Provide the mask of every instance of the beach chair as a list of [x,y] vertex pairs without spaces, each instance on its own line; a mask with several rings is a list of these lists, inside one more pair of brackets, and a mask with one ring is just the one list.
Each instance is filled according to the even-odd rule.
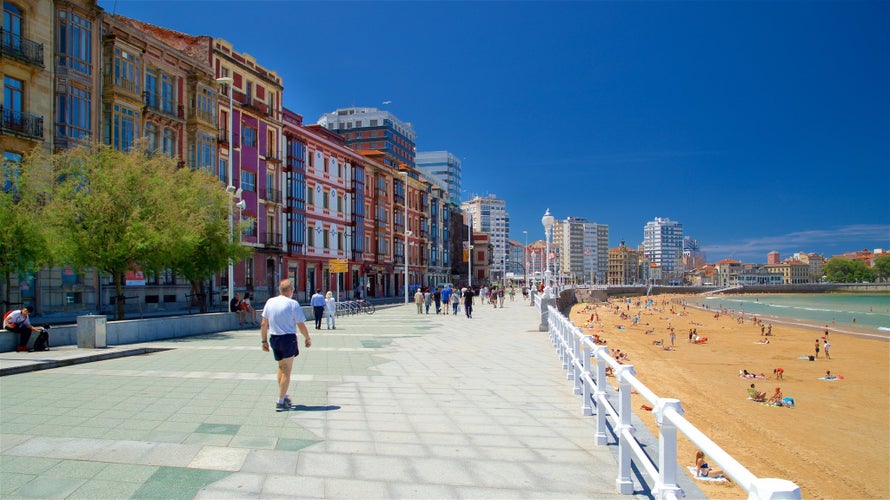
[[753,388],[748,388],[748,399],[757,402],[765,402],[765,393],[759,393]]

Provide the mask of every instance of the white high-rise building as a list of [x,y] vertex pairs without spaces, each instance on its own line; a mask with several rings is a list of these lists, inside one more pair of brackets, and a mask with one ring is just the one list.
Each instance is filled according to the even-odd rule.
[[448,200],[456,204],[460,204],[461,190],[461,163],[457,156],[447,151],[431,151],[429,152],[417,152],[415,159],[417,169],[419,170],[434,183],[435,183],[447,191]]
[[556,246],[562,274],[578,282],[605,283],[608,275],[609,230],[608,225],[600,224],[576,217],[571,217],[554,225],[554,242]]
[[509,215],[506,210],[506,202],[497,198],[492,193],[484,197],[476,196],[468,201],[462,202],[461,209],[471,218],[474,232],[483,232],[489,234],[492,247],[491,260],[491,275],[493,279],[502,280],[504,269],[509,258],[507,243],[510,232]]
[[682,257],[683,253],[683,225],[668,218],[657,218],[653,221],[648,222],[644,228],[643,250],[645,255],[651,263],[659,265],[664,279],[677,282],[681,280],[684,269]]

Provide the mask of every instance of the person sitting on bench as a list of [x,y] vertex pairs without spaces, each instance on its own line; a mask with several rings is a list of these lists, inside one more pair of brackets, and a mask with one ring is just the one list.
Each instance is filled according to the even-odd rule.
[[41,330],[31,325],[29,317],[31,310],[31,306],[25,306],[18,310],[13,310],[4,318],[3,327],[10,332],[19,334],[19,341],[16,351],[28,351],[27,345],[33,331],[40,334]]

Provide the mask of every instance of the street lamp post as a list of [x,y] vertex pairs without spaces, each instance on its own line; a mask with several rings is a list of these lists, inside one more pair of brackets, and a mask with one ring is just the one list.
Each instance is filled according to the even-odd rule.
[[548,208],[541,221],[545,231],[546,252],[544,256],[544,263],[546,264],[544,276],[545,281],[544,298],[552,298],[551,273],[549,261],[550,257],[550,240],[552,232],[552,227],[554,223],[554,218],[550,213]]
[[467,249],[468,247],[468,288],[472,290],[472,254],[473,246],[472,242],[473,228],[473,222],[472,215],[468,213],[469,225]]
[[[227,129],[228,156],[227,163],[227,186],[226,190],[231,196],[235,191],[233,180],[233,150],[232,137],[233,133],[232,126],[233,119],[232,112],[233,111],[232,86],[234,81],[232,77],[221,77],[216,79],[216,83],[227,85],[227,95],[229,102],[228,120]],[[234,294],[234,264],[231,256],[228,260],[227,277],[228,275],[227,288],[228,299],[230,302]],[[232,203],[228,203],[228,219],[229,241],[232,244],[234,231],[233,210]]]
[[528,281],[528,231],[523,229],[523,233],[525,237],[525,242],[523,255],[524,265],[524,284],[527,288],[529,284]]

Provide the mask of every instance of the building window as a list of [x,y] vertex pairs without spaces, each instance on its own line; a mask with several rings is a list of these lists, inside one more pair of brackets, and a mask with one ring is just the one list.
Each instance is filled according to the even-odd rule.
[[252,172],[241,170],[241,187],[243,191],[256,192],[256,174]]
[[244,236],[252,237],[256,236],[256,219],[252,217],[246,216],[242,216],[241,220],[244,228]]
[[110,111],[106,109],[105,118],[106,123],[105,128],[106,143],[118,150],[125,151],[129,150],[138,134],[137,124],[140,118],[140,113],[135,110],[119,104],[114,104]]
[[176,156],[176,136],[175,132],[171,129],[165,128],[163,134],[163,145],[162,152],[166,155],[172,158]]
[[215,157],[214,152],[216,144],[216,138],[202,131],[198,132],[195,146],[196,150],[196,156],[193,160],[193,167],[198,168],[211,172]]
[[153,152],[157,150],[158,144],[158,133],[156,125],[152,123],[146,123],[144,136],[145,136],[148,142],[148,150]]
[[217,176],[219,180],[225,183],[229,184],[231,183],[228,178],[228,161],[224,158],[220,158],[218,162],[218,169]]
[[257,131],[254,127],[244,126],[242,129],[242,145],[249,147],[256,147],[257,139]]
[[91,131],[91,94],[88,90],[70,85],[65,88],[66,93],[58,95],[57,117],[56,121],[58,130],[57,135],[75,139],[83,138],[89,135]]
[[68,10],[59,10],[58,15],[58,39],[57,50],[60,65],[87,75],[92,75],[92,22],[78,14]]
[[120,48],[114,48],[113,73],[113,81],[115,86],[137,93],[141,90],[137,78],[137,67],[139,64],[139,58],[131,54]]
[[4,153],[2,168],[2,181],[3,191],[8,193],[9,192],[15,190],[15,188],[20,171],[20,167],[22,160],[22,154],[6,151]]

